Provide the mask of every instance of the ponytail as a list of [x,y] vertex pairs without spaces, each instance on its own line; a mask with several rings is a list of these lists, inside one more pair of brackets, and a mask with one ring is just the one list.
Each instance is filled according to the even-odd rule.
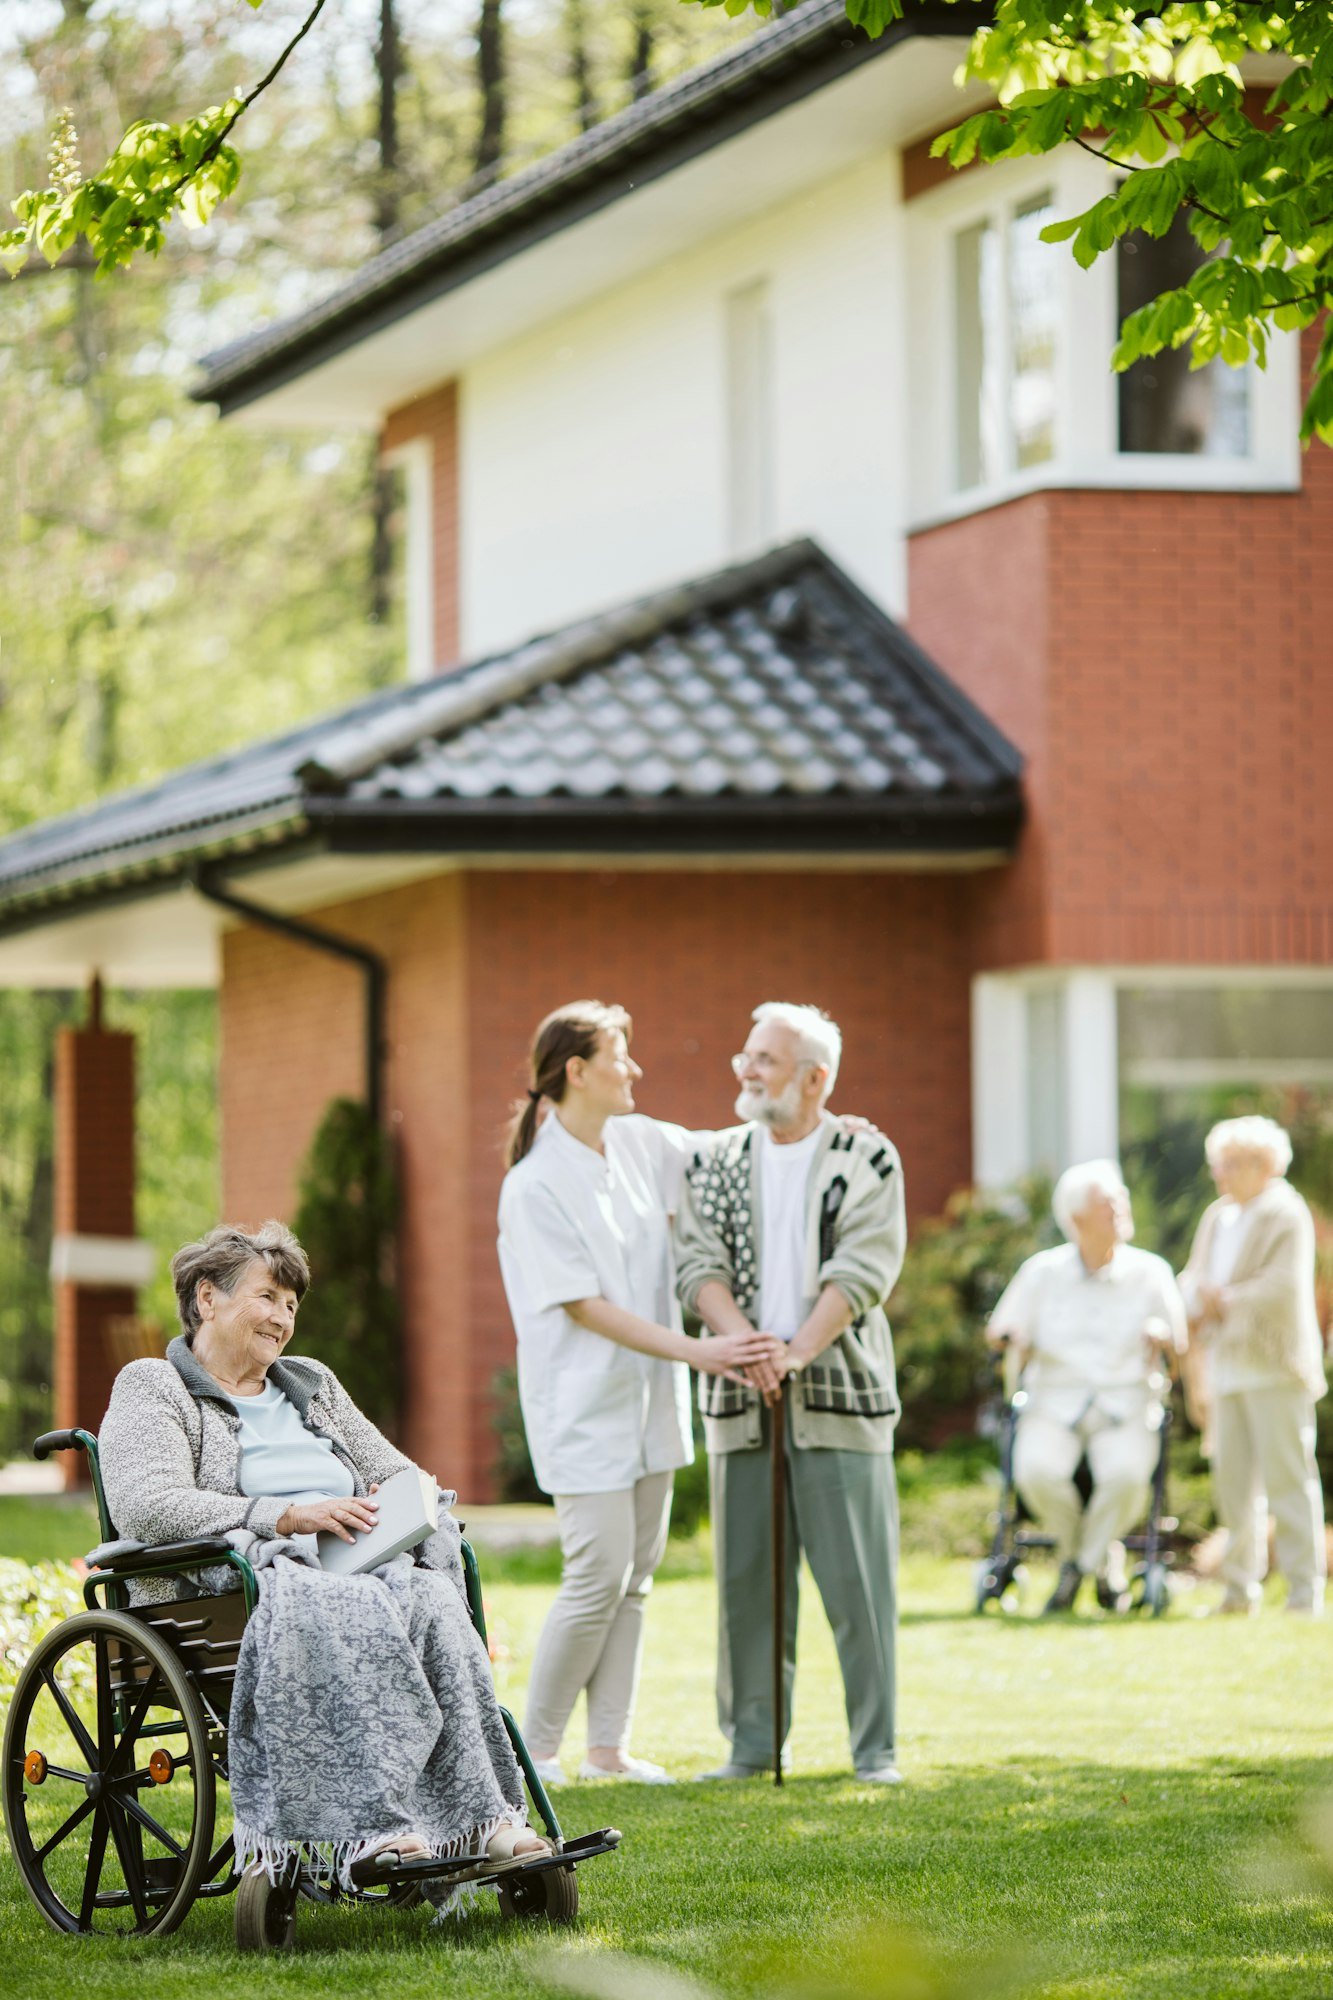
[[563,1100],[567,1087],[566,1064],[574,1058],[591,1059],[603,1034],[623,1031],[628,1039],[631,1032],[631,1019],[623,1008],[598,1001],[578,1001],[555,1010],[540,1023],[535,1034],[529,1056],[531,1083],[525,1098],[515,1101],[506,1140],[504,1157],[506,1168],[512,1168],[528,1154],[537,1134],[543,1100],[557,1104]]

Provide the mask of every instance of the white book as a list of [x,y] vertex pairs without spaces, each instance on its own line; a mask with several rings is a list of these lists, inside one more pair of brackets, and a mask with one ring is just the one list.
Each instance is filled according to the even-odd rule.
[[353,1575],[372,1570],[421,1543],[438,1530],[438,1491],[434,1477],[410,1465],[381,1484],[375,1496],[379,1507],[376,1527],[357,1534],[350,1544],[328,1530],[317,1535],[317,1550],[321,1566],[334,1574]]

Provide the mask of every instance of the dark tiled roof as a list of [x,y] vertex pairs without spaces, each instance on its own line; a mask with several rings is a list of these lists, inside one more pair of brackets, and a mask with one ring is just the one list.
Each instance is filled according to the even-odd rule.
[[159,785],[23,831],[0,843],[0,920],[12,922],[54,902],[178,876],[206,860],[311,841],[339,851],[789,851],[981,853],[1008,850],[1021,823],[1020,754],[813,543],[801,542],[691,584],[670,589],[434,680],[393,689],[282,737],[173,774]]
[[204,380],[193,393],[198,400],[218,402],[225,415],[548,236],[618,199],[912,36],[968,34],[978,5],[945,5],[923,0],[875,42],[848,24],[844,0],[810,0],[706,64],[651,93],[532,166],[468,199],[379,252],[327,299],[203,357]]

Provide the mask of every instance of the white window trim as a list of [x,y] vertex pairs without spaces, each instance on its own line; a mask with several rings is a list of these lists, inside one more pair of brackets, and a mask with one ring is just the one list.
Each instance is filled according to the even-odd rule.
[[1040,159],[978,167],[912,201],[908,211],[913,296],[917,301],[914,373],[920,392],[913,442],[913,485],[907,532],[912,533],[1043,490],[1076,489],[1203,492],[1295,491],[1301,486],[1299,336],[1279,333],[1270,340],[1268,370],[1250,369],[1250,451],[1242,458],[1215,458],[1193,454],[1121,453],[1118,448],[1118,379],[1106,365],[1117,336],[1115,259],[1109,253],[1084,272],[1061,245],[1059,284],[1061,332],[1057,350],[1057,399],[1054,458],[984,485],[957,492],[952,485],[958,461],[956,319],[953,294],[954,237],[978,221],[999,223],[1027,200],[1049,189],[1058,215],[1074,215],[1091,206],[1108,188],[1107,168],[1069,148]]
[[[1231,986],[1333,988],[1333,966],[1152,966],[1029,968],[978,975],[972,982],[972,1112],[973,1180],[980,1188],[1007,1188],[1032,1171],[1028,1122],[1027,999],[1034,991],[1062,990],[1064,997],[1063,1093],[1065,1113],[1061,1166],[1097,1157],[1118,1158],[1120,1088],[1117,1005],[1119,989],[1154,985],[1173,988]],[[1279,1083],[1296,1079],[1281,1060],[1259,1065],[1248,1059],[1229,1077],[1226,1061],[1212,1058],[1193,1064],[1186,1060],[1163,1063],[1153,1082],[1182,1085],[1236,1082]],[[1333,1061],[1301,1060],[1300,1079],[1316,1082],[1333,1081]]]
[[435,590],[433,517],[434,451],[430,438],[417,437],[383,454],[383,465],[404,473],[406,524],[405,574],[407,679],[414,681],[432,678],[439,667],[435,655]]

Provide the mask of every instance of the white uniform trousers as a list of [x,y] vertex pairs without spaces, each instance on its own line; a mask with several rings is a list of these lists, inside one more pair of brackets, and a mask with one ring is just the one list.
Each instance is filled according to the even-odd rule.
[[534,1658],[523,1734],[532,1754],[538,1760],[555,1757],[580,1691],[587,1690],[587,1742],[590,1747],[627,1749],[637,1688],[646,1600],[667,1539],[673,1475],[670,1471],[646,1476],[629,1489],[554,1497],[562,1552],[562,1583],[542,1630]]
[[1216,1397],[1213,1481],[1217,1513],[1228,1537],[1220,1572],[1231,1594],[1257,1600],[1267,1567],[1267,1516],[1273,1514],[1278,1564],[1287,1582],[1289,1602],[1296,1608],[1317,1607],[1322,1603],[1326,1568],[1323,1498],[1315,1456],[1316,1407],[1306,1390],[1296,1384],[1220,1394]]
[[[1105,1564],[1109,1545],[1130,1530],[1146,1514],[1150,1484],[1160,1448],[1160,1431],[1148,1428],[1144,1408],[1121,1422],[1094,1407],[1071,1425],[1035,1408],[1021,1415],[1015,1440],[1014,1475],[1020,1495],[1042,1530],[1055,1536],[1058,1561],[1075,1560],[1084,1573],[1097,1573]],[[1080,1460],[1086,1453],[1092,1478],[1092,1493],[1085,1509],[1073,1476]]]

